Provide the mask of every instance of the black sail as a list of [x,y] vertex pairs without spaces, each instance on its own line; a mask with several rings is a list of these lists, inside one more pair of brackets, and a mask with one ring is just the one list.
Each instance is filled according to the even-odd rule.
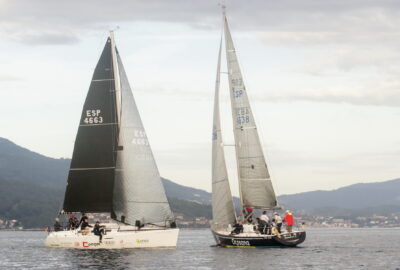
[[95,70],[83,108],[78,131],[76,138],[68,179],[63,208],[67,212],[111,212],[112,208],[114,178],[118,132],[118,128],[116,110],[116,100],[112,54],[111,39],[108,38]]

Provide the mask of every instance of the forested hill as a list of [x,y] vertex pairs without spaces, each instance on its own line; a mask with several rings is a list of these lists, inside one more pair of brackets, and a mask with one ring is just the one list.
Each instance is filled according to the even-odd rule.
[[333,207],[345,209],[352,209],[373,208],[379,206],[400,206],[400,179],[395,179],[386,182],[364,183],[356,184],[329,191],[316,191],[287,195],[283,195],[279,197],[279,201],[284,204],[289,206],[308,211],[318,208],[324,208]]
[[12,180],[16,180],[24,183],[43,186],[44,187],[58,188],[65,187],[70,161],[70,159],[58,159],[50,158],[21,147],[6,139],[0,137],[0,179]]
[[[58,159],[50,158],[21,147],[6,139],[0,137],[0,218],[15,219],[21,221],[23,226],[28,227],[41,227],[51,224],[53,218],[61,208],[64,195],[67,177],[71,159]],[[202,216],[207,218],[211,218],[211,209],[209,205],[211,198],[211,194],[205,191],[180,185],[166,179],[162,179],[173,211],[182,214],[188,218],[192,218]]]
[[[0,138],[0,218],[19,219],[25,227],[40,227],[50,224],[55,215],[60,209],[64,194],[70,159],[57,159],[46,157],[19,146],[6,139]],[[400,211],[400,178],[391,181],[363,184],[357,184],[329,191],[315,191],[289,195],[283,195],[278,197],[280,204],[294,210],[304,210],[310,213],[316,213],[320,215],[332,215],[386,214]],[[188,218],[203,216],[211,219],[211,194],[203,190],[177,184],[167,179],[162,180],[173,211],[182,214]]]

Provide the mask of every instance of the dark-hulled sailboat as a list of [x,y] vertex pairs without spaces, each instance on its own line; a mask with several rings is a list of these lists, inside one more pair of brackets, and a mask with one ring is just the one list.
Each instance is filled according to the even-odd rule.
[[176,247],[179,230],[175,227],[174,217],[170,208],[152,152],[119,54],[114,41],[113,31],[107,40],[95,70],[83,108],[73,153],[63,205],[63,212],[109,213],[116,223],[104,224],[106,228],[106,234],[100,243],[99,237],[91,233],[83,233],[79,229],[54,232],[49,233],[45,243],[47,247],[94,249],[139,248],[170,247]]
[[[229,29],[224,6],[223,8],[223,20],[228,73],[233,124],[236,156],[241,204],[241,209],[247,208],[256,209],[281,209],[277,201],[262,149],[254,117],[250,105],[238,62],[233,42]],[[221,129],[219,105],[219,97],[222,42],[221,37],[218,60],[215,90],[213,127],[212,136],[212,206],[213,218],[211,229],[217,244],[224,247],[259,247],[282,246],[295,246],[305,241],[306,231],[296,231],[277,234],[262,234],[254,228],[254,224],[244,224],[242,233],[231,235],[232,227],[237,221],[229,183],[221,134]]]

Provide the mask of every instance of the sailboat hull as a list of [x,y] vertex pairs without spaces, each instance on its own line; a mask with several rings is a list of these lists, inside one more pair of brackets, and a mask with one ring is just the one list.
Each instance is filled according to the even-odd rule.
[[231,235],[227,233],[221,233],[214,231],[212,231],[213,234],[218,246],[225,247],[255,248],[272,247],[294,247],[300,244],[305,241],[306,235],[306,231],[296,231],[289,233],[288,232],[280,234],[280,236],[272,235],[265,235],[253,233],[249,234],[247,233],[243,233],[235,235]]
[[45,242],[45,246],[51,248],[91,249],[118,249],[141,248],[175,248],[177,244],[179,229],[175,228],[173,229],[160,229],[138,230],[126,230],[128,231],[113,230],[104,235],[101,242],[98,236],[91,233],[84,235],[77,230],[50,232]]

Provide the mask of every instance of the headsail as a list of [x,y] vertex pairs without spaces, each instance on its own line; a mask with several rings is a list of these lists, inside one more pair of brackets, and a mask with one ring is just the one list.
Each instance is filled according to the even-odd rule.
[[108,38],[101,56],[95,69],[83,109],[77,134],[69,173],[63,208],[67,212],[76,212],[80,211],[91,212],[110,212],[112,208],[112,193],[114,181],[115,153],[118,133],[116,115],[116,101],[115,94],[114,73],[112,65],[111,42],[110,38]]
[[246,89],[243,80],[229,28],[227,20],[224,12],[224,23],[225,41],[231,102],[236,153],[241,200],[243,207],[262,208],[277,208],[277,202],[260,142],[253,114],[249,102]]
[[222,225],[232,224],[236,221],[236,217],[229,183],[225,159],[221,131],[219,104],[220,73],[221,60],[222,38],[221,39],[218,60],[216,81],[215,86],[214,113],[212,137],[212,202],[213,222]]
[[172,220],[173,218],[165,192],[141,119],[120,57],[117,51],[117,58],[120,82],[121,84],[121,118],[119,138],[119,144],[120,148],[118,152],[114,192],[113,210],[117,220],[130,224],[135,224],[135,220],[139,220],[143,223],[163,223],[167,220]]

